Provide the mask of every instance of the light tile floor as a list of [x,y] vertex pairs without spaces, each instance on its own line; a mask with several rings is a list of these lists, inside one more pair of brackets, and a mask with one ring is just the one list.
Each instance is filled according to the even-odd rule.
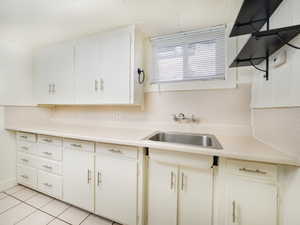
[[0,193],[0,225],[71,225],[112,225],[117,224],[102,218],[80,209],[76,208],[65,203],[40,193],[20,185],[11,188]]

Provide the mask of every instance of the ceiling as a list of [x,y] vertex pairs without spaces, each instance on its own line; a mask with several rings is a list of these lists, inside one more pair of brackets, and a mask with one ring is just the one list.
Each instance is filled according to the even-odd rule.
[[147,36],[151,36],[204,27],[233,22],[243,1],[241,0],[1,0],[0,11],[0,42],[13,43],[24,47],[33,48],[53,42],[74,38],[90,33],[94,33],[99,31],[130,24],[136,24]]

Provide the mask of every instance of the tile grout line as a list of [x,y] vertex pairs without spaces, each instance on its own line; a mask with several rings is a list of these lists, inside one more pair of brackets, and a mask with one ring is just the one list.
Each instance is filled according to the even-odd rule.
[[36,210],[34,211],[23,218],[18,221],[19,222],[14,223],[14,225],[15,225],[19,223],[27,218],[39,210]]
[[21,202],[11,207],[0,213],[0,215],[1,215],[13,208],[14,208],[19,205],[23,203]]
[[[61,201],[58,199],[53,198],[53,200],[48,202],[48,203],[41,207],[44,207],[51,203],[53,201],[59,201],[69,206],[56,216],[52,215],[49,213],[37,207],[26,202],[27,201],[38,195],[38,194],[33,195],[33,196],[26,200],[22,200],[12,195],[16,193],[25,190],[23,189],[10,194],[9,194],[4,191],[3,194],[4,192],[7,196],[3,198],[11,197],[21,202],[14,206],[13,206],[1,213],[0,214],[0,215],[17,206],[23,203],[35,209],[37,209],[16,223],[15,224],[19,223],[31,215],[38,211],[42,212],[54,218],[48,222],[50,223],[45,224],[48,225],[56,219],[65,223],[69,225],[73,225],[72,224],[58,217],[60,216],[70,208],[73,206]],[[81,221],[79,225],[80,225],[91,215],[95,215],[95,214],[88,212],[88,215]],[[32,190],[31,188],[28,188],[22,185],[20,185],[26,189]],[[47,196],[40,192],[34,190],[32,191],[34,191],[41,194],[45,196]],[[111,225],[115,224],[115,222],[111,221]]]
[[[62,212],[56,216],[52,215],[49,213],[28,203],[23,200],[19,199],[14,196],[10,195],[7,195],[19,201],[21,202],[15,206],[22,204],[23,203],[37,210],[35,211],[29,215],[25,217],[16,223],[20,223],[21,221],[29,216],[34,213],[38,211],[42,212],[54,218],[49,223],[56,219],[57,219],[70,225],[73,225],[68,222],[63,220],[58,217],[65,212],[65,211],[71,207],[71,206],[68,207]],[[13,208],[16,206],[12,207],[6,210],[5,212],[12,208]],[[50,202],[43,206],[43,207],[51,203],[52,202]],[[0,216],[2,214],[1,212]]]
[[90,212],[80,223],[79,225],[81,225],[91,214]]
[[[33,198],[39,194],[39,193],[45,196],[43,193],[37,191],[30,188],[28,188],[22,185],[19,186],[26,188],[15,192],[11,194],[5,193],[7,196],[5,198],[9,196],[19,201],[20,201],[20,203],[4,211],[3,213],[14,207],[23,203],[37,210],[22,219],[16,223],[20,223],[21,221],[29,216],[35,212],[38,211],[42,212],[54,218],[49,223],[56,219],[57,219],[70,225],[73,225],[68,222],[58,217],[61,215],[68,209],[72,206],[68,205],[68,207],[59,214],[57,216],[51,215],[51,214],[47,212],[42,210],[43,209],[37,208],[37,207],[26,202],[27,201]],[[25,190],[28,189],[36,192],[38,193],[29,198],[25,200],[22,200],[12,195],[14,194],[21,191]],[[41,207],[44,207],[52,202],[52,201],[49,201],[48,203]],[[53,198],[53,202],[54,200],[58,200]],[[2,214],[1,212],[0,216]]]

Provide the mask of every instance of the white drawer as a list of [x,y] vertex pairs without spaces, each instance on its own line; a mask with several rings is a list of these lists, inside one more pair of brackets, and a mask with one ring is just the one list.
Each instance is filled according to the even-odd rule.
[[62,197],[62,177],[47,173],[42,171],[38,171],[38,188],[40,191],[45,193],[51,196],[61,199]]
[[124,157],[136,159],[138,158],[138,151],[137,147],[128,146],[118,145],[109,144],[97,143],[96,146],[96,153],[109,155],[114,156]]
[[37,161],[37,166],[39,169],[47,172],[56,174],[61,175],[62,173],[62,166],[60,162],[50,160],[46,159],[39,158],[38,163]]
[[49,136],[43,135],[38,135],[38,143],[48,144],[51,145],[62,146],[62,138],[60,137]]
[[62,160],[62,148],[61,146],[57,146],[53,145],[39,143],[37,149],[37,154],[42,157],[54,160],[58,160],[58,161]]
[[253,162],[234,160],[227,160],[227,171],[232,174],[234,175],[245,176],[252,178],[271,180],[269,179],[276,180],[277,178],[277,166],[268,164]]
[[36,142],[36,135],[34,134],[21,132],[17,132],[17,140],[20,141],[32,142]]
[[19,183],[32,187],[36,187],[37,185],[37,173],[36,169],[29,167],[28,167],[21,165],[17,165],[17,179],[18,183]]
[[63,144],[64,148],[69,148],[79,150],[91,152],[95,152],[95,144],[92,142],[83,141],[79,140],[69,139],[64,139]]
[[31,155],[24,153],[22,153],[18,152],[17,155],[17,163],[23,165],[29,166],[32,167],[36,167],[37,165],[38,159],[35,157],[34,157]]
[[155,149],[150,149],[149,152],[149,158],[156,161],[166,163],[182,166],[184,166],[201,169],[210,169],[213,165],[213,157],[199,154],[186,153],[178,152],[172,152],[163,150]]
[[33,154],[36,154],[36,143],[27,142],[22,140],[23,141],[18,141],[17,144],[17,150],[21,152]]

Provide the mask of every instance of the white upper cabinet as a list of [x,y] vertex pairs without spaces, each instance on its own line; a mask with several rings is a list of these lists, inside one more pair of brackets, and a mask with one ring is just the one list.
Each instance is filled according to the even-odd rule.
[[127,27],[90,36],[77,40],[50,46],[39,51],[34,60],[35,74],[34,85],[35,83],[35,94],[38,104],[119,104],[143,104],[143,85],[138,83],[138,76],[137,69],[143,67],[142,62],[142,53],[143,43],[141,34],[136,31],[134,26]]
[[34,95],[36,100],[38,104],[67,104],[75,100],[73,93],[74,93],[74,78],[73,74],[74,68],[74,42],[64,42],[39,50],[35,56],[34,63]]

